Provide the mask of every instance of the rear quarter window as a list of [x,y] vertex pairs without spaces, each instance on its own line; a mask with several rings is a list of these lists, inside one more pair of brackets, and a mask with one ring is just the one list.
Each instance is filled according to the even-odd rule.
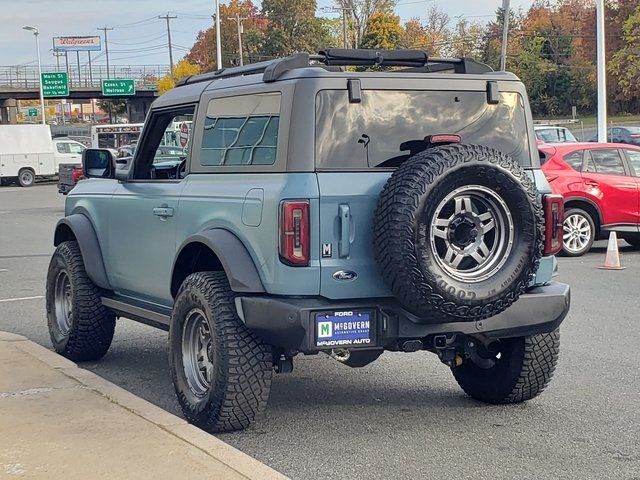
[[566,154],[563,158],[565,162],[575,170],[579,172],[582,171],[582,167],[584,158],[584,150],[573,152]]

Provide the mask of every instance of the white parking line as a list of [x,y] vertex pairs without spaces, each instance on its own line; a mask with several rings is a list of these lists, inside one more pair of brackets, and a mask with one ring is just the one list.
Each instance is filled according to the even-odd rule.
[[22,301],[38,299],[42,299],[45,297],[41,295],[41,296],[22,297],[5,299],[0,299],[0,303],[13,302],[18,301]]

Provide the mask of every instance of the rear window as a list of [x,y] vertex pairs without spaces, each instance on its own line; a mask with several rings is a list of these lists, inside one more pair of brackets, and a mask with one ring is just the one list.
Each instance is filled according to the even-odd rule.
[[378,167],[392,167],[409,157],[412,149],[430,135],[448,133],[461,135],[463,143],[486,145],[508,154],[521,165],[530,166],[531,162],[527,123],[523,99],[519,94],[512,92],[501,92],[499,105],[488,105],[485,92],[363,90],[361,103],[349,103],[347,90],[325,90],[318,93],[316,99],[316,167],[320,169],[364,169]]

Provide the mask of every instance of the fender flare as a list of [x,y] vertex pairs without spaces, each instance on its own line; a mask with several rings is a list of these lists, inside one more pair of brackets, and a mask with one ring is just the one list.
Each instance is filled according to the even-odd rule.
[[587,197],[579,196],[569,196],[564,198],[564,202],[565,204],[569,202],[576,201],[581,201],[586,203],[592,206],[596,211],[598,216],[598,220],[602,226],[604,222],[601,209],[600,208],[595,201]]
[[191,244],[200,243],[208,247],[218,258],[228,278],[231,289],[235,292],[246,293],[264,293],[265,291],[262,281],[254,262],[246,247],[236,235],[226,229],[218,228],[202,231],[187,238],[181,245],[176,256],[172,270],[172,279],[174,275],[177,262],[184,249]]
[[66,228],[70,229],[78,244],[81,252],[86,273],[93,282],[98,286],[107,290],[112,290],[107,275],[99,242],[94,228],[88,217],[82,214],[73,214],[59,220],[55,228],[54,241],[54,246],[58,246],[63,242],[69,239],[65,231]]

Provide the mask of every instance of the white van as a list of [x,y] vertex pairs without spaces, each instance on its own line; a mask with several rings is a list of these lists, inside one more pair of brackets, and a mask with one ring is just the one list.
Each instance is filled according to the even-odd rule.
[[66,138],[60,138],[52,139],[49,125],[32,124],[30,125],[0,125],[0,182],[17,180],[20,185],[26,187],[34,184],[36,177],[48,177],[57,175],[60,163],[81,163],[82,153],[86,147],[80,143]]

